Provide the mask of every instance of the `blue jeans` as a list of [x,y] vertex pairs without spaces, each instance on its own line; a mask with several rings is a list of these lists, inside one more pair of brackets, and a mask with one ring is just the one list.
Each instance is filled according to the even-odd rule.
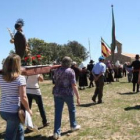
[[68,107],[69,115],[70,123],[70,127],[76,127],[77,124],[75,116],[75,111],[76,113],[74,102],[74,97],[72,96],[61,96],[63,97],[54,96],[55,109],[55,113],[54,128],[54,133],[56,133],[60,135],[61,131],[61,122],[62,114],[64,103],[66,103]]
[[22,125],[19,120],[18,113],[1,112],[0,113],[1,116],[7,123],[5,137],[5,139],[3,140],[24,140],[24,130]]

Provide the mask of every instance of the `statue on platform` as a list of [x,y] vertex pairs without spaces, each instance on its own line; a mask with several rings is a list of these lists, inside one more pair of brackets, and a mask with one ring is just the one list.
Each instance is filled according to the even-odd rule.
[[[31,53],[27,42],[24,34],[23,33],[22,27],[24,26],[24,21],[22,19],[18,19],[16,23],[15,24],[15,28],[17,32],[16,33],[12,33],[10,29],[8,28],[7,28],[9,33],[11,37],[11,38],[10,42],[13,43],[14,43],[15,47],[15,53],[19,55],[21,58],[21,60],[24,64],[24,57],[31,56]],[[24,65],[23,63],[22,65]]]
[[16,23],[15,24],[15,28],[17,31],[14,36],[14,41],[15,49],[15,53],[19,55],[21,58],[21,60],[26,56],[24,55],[29,56],[30,56],[30,53],[28,45],[25,37],[23,33],[21,32],[23,32],[22,28],[24,25],[24,21],[22,19],[18,19]]
[[[45,73],[49,73],[50,71],[50,69],[56,68],[60,67],[60,65],[50,66],[46,65],[42,65],[41,61],[43,57],[40,54],[33,56],[32,57],[31,50],[29,47],[25,37],[23,33],[22,32],[22,28],[24,25],[24,21],[22,19],[18,19],[16,23],[15,24],[15,28],[17,32],[16,33],[12,33],[10,29],[8,28],[7,28],[9,33],[11,37],[10,43],[14,43],[15,47],[15,53],[21,57],[21,62],[22,66],[25,66],[20,70],[22,70],[22,74],[25,75],[32,75]],[[34,66],[30,66],[33,64],[34,64]],[[0,72],[1,74],[1,69]]]
[[18,19],[16,23],[15,24],[15,28],[17,31],[14,36],[14,41],[15,49],[15,53],[19,55],[21,58],[22,60],[24,58],[26,50],[27,44],[26,39],[23,33],[21,32],[23,32],[22,28],[24,25],[24,21],[22,19]]

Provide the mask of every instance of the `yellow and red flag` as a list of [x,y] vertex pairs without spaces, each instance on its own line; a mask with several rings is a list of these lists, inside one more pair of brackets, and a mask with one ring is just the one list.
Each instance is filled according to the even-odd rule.
[[101,52],[104,57],[109,57],[107,56],[111,55],[111,49],[110,48],[105,41],[101,38]]

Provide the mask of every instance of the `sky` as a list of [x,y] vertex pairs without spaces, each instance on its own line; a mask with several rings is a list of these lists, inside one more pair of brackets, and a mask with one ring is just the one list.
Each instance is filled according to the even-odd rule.
[[[22,0],[2,0],[0,4],[0,49],[1,47],[0,56],[0,69],[2,60],[9,55],[10,50],[14,50],[14,45],[10,43],[10,36],[8,32],[7,28],[10,28],[13,33],[15,23],[19,18],[23,19],[25,24],[23,30],[27,40],[30,38],[36,38],[44,40],[46,42],[50,43],[65,44],[69,41],[77,41],[85,47],[90,53],[91,57],[96,63],[101,55],[101,36],[107,44],[111,45],[112,16],[111,10],[111,5],[114,5],[114,11],[116,34],[116,39],[122,43],[122,53],[140,54],[139,39],[140,41],[140,0],[86,0]],[[85,66],[90,61],[90,57],[84,62]]]

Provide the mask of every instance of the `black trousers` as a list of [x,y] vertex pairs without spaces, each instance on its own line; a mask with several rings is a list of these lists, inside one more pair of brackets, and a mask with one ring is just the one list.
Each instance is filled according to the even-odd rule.
[[41,95],[27,94],[28,99],[29,103],[29,106],[31,110],[33,98],[35,100],[38,106],[42,120],[42,123],[45,124],[47,123],[46,115],[45,110],[43,104],[42,96]]
[[103,92],[104,80],[104,76],[100,76],[98,80],[96,81],[95,82],[96,87],[95,90],[94,94],[92,98],[95,102],[96,100],[97,95],[98,97],[98,102],[102,102]]

